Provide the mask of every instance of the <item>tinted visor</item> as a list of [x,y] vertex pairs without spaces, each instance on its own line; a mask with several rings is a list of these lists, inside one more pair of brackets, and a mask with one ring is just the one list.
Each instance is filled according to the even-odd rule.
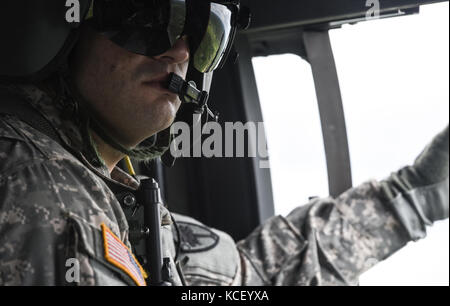
[[208,25],[205,33],[193,56],[193,63],[195,68],[202,73],[210,72],[218,68],[221,63],[227,55],[233,29],[231,22],[232,18],[232,12],[227,6],[215,3],[211,3],[209,19]]
[[94,0],[94,15],[93,22],[98,30],[119,46],[131,52],[150,57],[160,55],[170,50],[178,39],[186,35],[190,44],[191,62],[196,69],[203,73],[213,71],[221,65],[226,58],[236,30],[232,27],[233,11],[226,5],[220,4],[209,1],[196,0]]
[[186,8],[186,0],[97,0],[94,3],[94,15],[93,22],[97,30],[108,37],[113,42],[131,52],[151,57],[161,54],[170,49],[183,32],[185,24]]

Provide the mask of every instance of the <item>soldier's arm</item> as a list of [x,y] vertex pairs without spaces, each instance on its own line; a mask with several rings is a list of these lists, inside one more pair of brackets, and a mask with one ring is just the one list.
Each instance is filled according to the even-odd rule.
[[350,190],[336,199],[318,199],[292,212],[287,218],[277,217],[269,221],[237,246],[241,255],[241,271],[238,281],[244,285],[338,285],[357,284],[359,276],[380,261],[384,260],[411,241],[426,237],[426,225],[430,225],[435,221],[448,218],[449,214],[448,147],[448,127],[444,132],[438,135],[419,157],[414,164],[395,173],[382,182],[370,182]]

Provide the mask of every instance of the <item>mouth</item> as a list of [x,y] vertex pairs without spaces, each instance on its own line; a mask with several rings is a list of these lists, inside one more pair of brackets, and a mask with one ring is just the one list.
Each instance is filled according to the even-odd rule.
[[169,73],[165,73],[160,76],[142,83],[144,86],[149,87],[163,94],[168,96],[172,102],[175,102],[178,95],[172,92],[168,89],[169,78],[170,74]]

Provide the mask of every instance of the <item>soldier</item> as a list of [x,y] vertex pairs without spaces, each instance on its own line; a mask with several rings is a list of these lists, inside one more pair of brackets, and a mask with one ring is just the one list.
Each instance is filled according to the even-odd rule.
[[[146,285],[152,274],[141,266],[133,254],[129,225],[119,195],[137,191],[140,182],[116,166],[126,155],[140,159],[151,159],[161,155],[169,145],[168,129],[174,121],[183,97],[166,88],[170,72],[186,78],[188,64],[203,74],[220,66],[233,39],[239,7],[236,1],[193,1],[173,0],[149,1],[101,0],[80,2],[82,24],[78,27],[61,21],[61,0],[25,1],[1,3],[0,19],[9,26],[1,26],[2,39],[8,39],[8,46],[1,51],[0,122],[0,285]],[[162,250],[173,275],[166,279],[174,285],[356,285],[361,274],[408,243],[426,237],[426,226],[448,217],[449,200],[448,163],[448,128],[431,142],[412,165],[394,173],[382,182],[371,181],[348,191],[337,198],[316,199],[294,211],[286,218],[278,216],[269,220],[246,239],[237,244],[226,234],[209,228],[190,218],[171,214],[163,207],[161,214]],[[7,31],[12,27],[18,31],[13,35]],[[207,31],[198,30],[200,26],[209,27]],[[209,15],[216,21],[207,23]],[[198,37],[199,33],[206,33],[207,37]]]

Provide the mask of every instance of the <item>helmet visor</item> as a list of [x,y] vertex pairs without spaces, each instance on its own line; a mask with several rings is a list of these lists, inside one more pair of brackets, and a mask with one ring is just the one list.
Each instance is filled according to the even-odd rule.
[[186,0],[166,0],[146,1],[114,0],[110,1],[100,0],[94,1],[94,24],[98,30],[112,41],[121,47],[133,53],[151,57],[161,54],[169,50],[181,35],[184,29],[186,13]]
[[211,3],[211,8],[208,25],[200,44],[193,55],[193,63],[195,68],[199,71],[203,73],[211,72],[217,68],[225,57],[226,57],[231,38],[233,28],[231,23],[232,13],[228,7],[224,5],[215,3]]
[[232,22],[233,18],[233,13],[229,6],[209,1],[197,0],[114,0],[96,0],[94,6],[94,23],[99,31],[105,35],[113,42],[130,52],[150,57],[160,55],[171,49],[179,38],[186,35],[190,43],[191,53],[191,62],[196,69],[202,73],[210,72],[219,67],[226,57],[235,32]]

